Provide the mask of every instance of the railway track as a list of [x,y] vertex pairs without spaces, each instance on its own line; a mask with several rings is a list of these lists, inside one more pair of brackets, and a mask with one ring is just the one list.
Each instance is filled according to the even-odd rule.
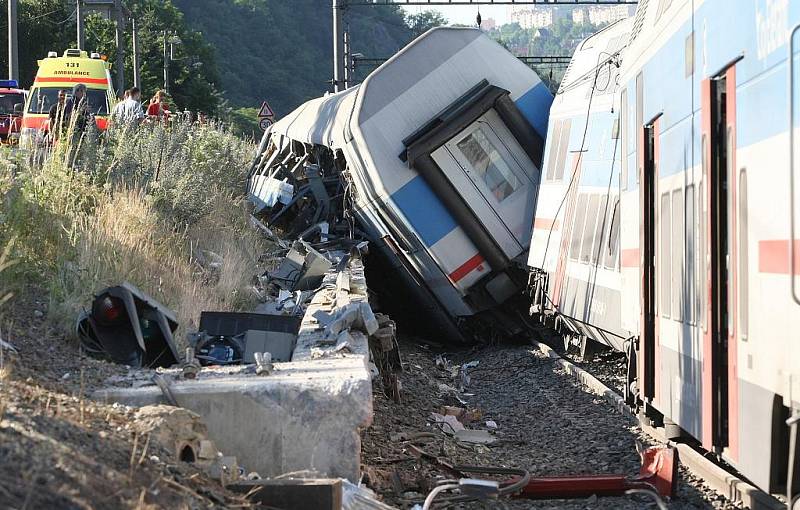
[[[589,392],[603,397],[624,416],[636,423],[643,433],[656,442],[675,446],[679,451],[681,464],[686,468],[684,475],[690,483],[702,483],[724,497],[733,504],[755,509],[782,510],[786,504],[755,487],[734,470],[695,445],[670,441],[665,435],[663,427],[655,427],[642,424],[633,410],[624,403],[622,393],[625,382],[625,355],[617,351],[602,349],[583,358],[574,345],[563,352],[558,352],[547,344],[533,341],[536,350],[554,360],[564,372],[572,377]],[[549,336],[550,344],[561,340],[553,331],[553,336]]]
[[[660,444],[657,433],[640,426],[631,414],[622,408],[618,394],[587,372],[542,344],[486,347],[452,352],[437,344],[426,345],[407,339],[401,342],[405,371],[400,377],[404,398],[399,404],[384,396],[379,385],[375,388],[375,422],[363,435],[362,460],[369,485],[389,502],[400,506],[410,504],[422,498],[438,479],[451,476],[434,465],[410,455],[410,443],[401,439],[419,433],[432,435],[422,447],[447,463],[525,468],[534,476],[612,473],[634,474],[638,469],[637,443],[646,446]],[[716,473],[708,468],[699,471],[683,457],[677,496],[666,504],[671,509],[715,508],[720,509],[741,508],[737,500],[754,501],[741,481],[730,476],[729,482],[736,485],[739,494],[726,490],[717,482],[703,479]],[[447,405],[480,410],[481,418],[467,427],[484,430],[486,420],[497,422],[496,443],[489,445],[465,445],[449,437],[432,424],[430,414]],[[580,508],[629,509],[653,507],[648,499],[637,496],[552,501],[511,500],[503,503],[509,508]],[[469,383],[461,392],[448,367],[476,361],[478,365],[468,371]]]

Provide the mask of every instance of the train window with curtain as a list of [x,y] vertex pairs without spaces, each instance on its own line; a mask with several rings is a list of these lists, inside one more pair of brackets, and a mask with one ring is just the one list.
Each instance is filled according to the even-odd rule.
[[591,254],[591,264],[597,266],[602,262],[603,252],[606,245],[605,240],[611,218],[610,217],[610,212],[607,208],[608,202],[608,195],[604,195],[599,198],[598,218],[595,230],[594,239],[595,239]]
[[683,300],[687,293],[687,287],[683,272],[684,270],[684,238],[685,234],[684,221],[684,204],[683,193],[680,189],[672,192],[672,218],[671,261],[671,275],[672,301],[671,306],[672,318],[677,321],[682,321]]
[[603,248],[604,258],[604,266],[609,269],[614,269],[616,266],[616,260],[619,250],[619,235],[620,221],[619,198],[616,197],[612,198],[612,207],[609,208],[609,227],[608,244]]
[[560,135],[564,120],[556,120],[553,126],[552,139],[553,143],[550,143],[547,166],[547,171],[545,179],[546,181],[550,181],[554,180],[556,169],[556,164],[559,147]]
[[739,302],[739,327],[740,337],[743,341],[747,341],[748,337],[748,328],[749,324],[748,309],[749,286],[748,283],[748,241],[747,178],[746,169],[742,168],[740,172],[738,197],[739,201],[738,205],[739,213],[739,248],[738,286]]
[[657,259],[657,266],[659,270],[659,284],[660,290],[658,306],[660,312],[663,317],[670,317],[670,301],[671,297],[670,290],[670,254],[671,220],[670,210],[671,202],[670,195],[668,192],[661,195],[660,206],[660,235],[659,239],[660,251],[659,259]]
[[695,188],[693,184],[686,186],[685,199],[686,208],[685,227],[685,238],[686,246],[685,271],[686,299],[684,303],[684,322],[691,324],[695,324],[696,320],[696,299],[695,294],[698,290],[696,283],[696,276],[697,258],[695,237],[697,232],[695,213],[696,206],[695,201]]
[[557,164],[555,171],[555,180],[559,181],[563,180],[565,170],[566,156],[569,146],[569,142],[571,127],[571,119],[564,119],[560,135],[559,151],[558,155]]
[[482,127],[473,131],[456,144],[471,166],[488,188],[490,193],[500,203],[521,186],[519,179],[497,149],[485,134]]
[[576,260],[580,259],[579,258],[580,247],[586,215],[587,201],[587,195],[579,193],[575,211],[575,219],[571,235],[570,243],[569,258]]
[[620,120],[622,147],[621,166],[620,187],[623,191],[627,189],[628,171],[628,109],[627,88],[623,88],[621,95]]
[[584,230],[580,253],[580,262],[585,263],[590,263],[594,237],[599,214],[598,213],[600,197],[599,195],[592,195],[589,199],[586,216],[586,222]]

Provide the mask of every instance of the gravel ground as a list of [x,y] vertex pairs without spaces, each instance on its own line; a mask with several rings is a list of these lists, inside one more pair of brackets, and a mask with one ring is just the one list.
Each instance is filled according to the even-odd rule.
[[4,348],[0,353],[0,509],[123,509],[150,510],[154,509],[245,508],[252,506],[240,495],[232,493],[191,465],[180,462],[164,449],[137,436],[132,427],[133,410],[124,406],[100,404],[89,399],[88,395],[108,377],[127,373],[127,368],[81,356],[76,343],[48,324],[43,300],[20,298],[4,307],[0,322],[3,340],[13,345],[17,353]]
[[[407,437],[416,433],[425,434],[414,444],[447,463],[526,468],[535,476],[592,473],[636,473],[640,464],[635,443],[652,444],[631,419],[619,414],[606,401],[583,390],[551,360],[525,346],[507,346],[448,353],[436,346],[405,339],[400,343],[406,371],[401,376],[404,401],[398,404],[387,399],[376,385],[374,425],[363,433],[362,460],[367,483],[389,503],[404,507],[424,497],[437,480],[453,477],[433,461],[416,458]],[[489,446],[460,444],[433,425],[429,415],[445,405],[479,409],[482,417],[467,428],[486,429],[485,421],[492,420],[499,426],[494,433],[498,441]],[[736,508],[682,468],[677,497],[668,503],[670,509]],[[512,501],[505,504],[509,508],[595,508],[614,509],[655,508],[654,504],[637,496],[550,501]],[[469,371],[470,381],[463,391],[457,390],[462,377],[454,377],[444,359],[455,365],[477,361],[479,365]],[[470,503],[467,508],[484,508],[482,503]],[[484,507],[498,508],[498,501]]]

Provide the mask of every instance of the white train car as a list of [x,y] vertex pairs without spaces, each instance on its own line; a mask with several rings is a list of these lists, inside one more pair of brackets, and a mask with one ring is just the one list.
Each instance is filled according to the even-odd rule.
[[536,73],[479,30],[466,28],[437,28],[425,33],[368,76],[362,84],[343,92],[310,101],[274,125],[261,146],[270,161],[260,166],[250,183],[293,165],[334,165],[344,173],[355,219],[404,283],[402,288],[413,293],[417,306],[428,311],[446,337],[460,338],[476,316],[495,315],[495,325],[501,328],[519,324],[498,307],[519,295],[526,283],[526,262],[534,209],[537,201],[542,153],[552,95]]
[[[618,195],[621,289],[617,335],[630,345],[627,397],[647,418],[664,425],[670,436],[695,439],[767,492],[787,492],[795,499],[800,488],[800,444],[796,427],[787,428],[787,418],[800,415],[800,193],[798,126],[800,115],[800,2],[785,0],[736,1],[722,0],[641,0],[638,6],[622,61],[614,111],[620,118],[619,179],[611,183]],[[585,147],[571,139],[568,148],[592,151],[594,144],[608,147],[607,122],[599,120],[594,130],[589,126]],[[544,240],[535,228],[530,262],[541,280],[541,270],[557,274],[561,264],[536,257]],[[546,170],[536,222],[555,217]],[[539,286],[547,298],[568,309],[557,287]],[[556,99],[550,129],[557,132],[558,118],[571,107]],[[569,275],[568,244],[562,237],[559,249]],[[605,182],[610,170],[604,164],[596,168],[597,183]],[[575,93],[573,107],[576,111],[588,104],[585,95]],[[600,329],[602,316],[588,315],[588,322]],[[548,140],[548,160],[557,143],[555,135]],[[582,167],[579,183],[593,183]],[[593,206],[587,201],[586,217],[595,215]],[[591,311],[601,301],[587,302]]]
[[621,278],[619,268],[619,202],[618,183],[622,150],[619,139],[617,98],[619,71],[633,21],[629,19],[620,21],[587,38],[578,45],[551,108],[540,196],[537,206],[528,265],[533,269],[534,311],[541,314],[557,314],[560,326],[584,341],[593,340],[623,351],[628,334],[621,326]]

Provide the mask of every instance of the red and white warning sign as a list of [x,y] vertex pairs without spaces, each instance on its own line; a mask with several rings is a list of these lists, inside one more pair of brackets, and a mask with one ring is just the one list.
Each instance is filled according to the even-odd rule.
[[274,119],[275,113],[269,104],[266,100],[263,101],[260,109],[258,115],[259,118],[265,118]]

